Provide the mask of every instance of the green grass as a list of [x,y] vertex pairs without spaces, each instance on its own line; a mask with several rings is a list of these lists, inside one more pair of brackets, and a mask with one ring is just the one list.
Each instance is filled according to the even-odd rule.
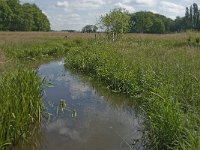
[[7,56],[14,59],[26,61],[29,60],[47,59],[51,57],[53,58],[57,57],[61,57],[72,47],[80,46],[85,43],[86,40],[85,40],[81,38],[78,38],[74,39],[70,39],[68,40],[64,39],[60,39],[46,40],[41,42],[39,41],[28,41],[30,42],[8,43],[3,45],[2,48]]
[[5,73],[1,76],[0,81],[0,104],[1,102],[0,109],[0,149],[5,149],[9,147],[19,143],[23,139],[25,140],[31,135],[30,128],[41,120],[42,105],[41,98],[42,87],[42,82],[35,71],[24,69],[19,69],[16,71]]
[[174,39],[170,38],[163,38],[158,39],[153,37],[148,39],[144,37],[142,38],[127,38],[115,43],[104,41],[90,41],[86,46],[72,48],[67,52],[65,62],[67,67],[73,68],[94,77],[102,82],[111,89],[116,92],[123,93],[137,100],[137,101],[147,118],[146,129],[148,131],[149,143],[149,149],[189,149],[196,150],[200,148],[200,97],[200,60],[199,45],[195,44],[195,45],[188,44],[186,39],[183,37],[178,37]]

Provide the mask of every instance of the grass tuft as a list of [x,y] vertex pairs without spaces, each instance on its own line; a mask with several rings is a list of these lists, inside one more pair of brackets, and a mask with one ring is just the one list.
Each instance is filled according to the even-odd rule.
[[30,127],[35,123],[39,122],[41,118],[42,107],[41,96],[42,89],[41,88],[42,82],[35,71],[24,69],[20,69],[16,71],[3,74],[0,79],[0,104],[1,102],[0,109],[0,149],[6,149],[6,147],[14,145],[18,143],[23,139],[27,139],[30,135]]

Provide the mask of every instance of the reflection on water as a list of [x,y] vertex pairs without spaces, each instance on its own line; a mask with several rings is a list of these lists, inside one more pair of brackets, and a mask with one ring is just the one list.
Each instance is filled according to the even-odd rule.
[[[142,149],[140,140],[142,136],[141,127],[142,121],[142,117],[138,115],[136,117],[134,110],[126,105],[124,98],[118,95],[112,95],[104,89],[105,90],[96,90],[100,88],[94,89],[89,82],[83,82],[79,76],[70,73],[70,71],[64,69],[64,61],[57,61],[42,65],[39,67],[38,72],[41,77],[45,77],[46,80],[52,84],[45,88],[43,97],[45,106],[51,117],[47,123],[42,128],[41,138],[40,142],[34,142],[39,140],[32,140],[33,144],[24,144],[22,149],[57,150],[67,150],[65,149],[74,150],[119,150]],[[140,141],[134,145],[133,144],[136,140]],[[36,135],[35,139],[37,139]]]

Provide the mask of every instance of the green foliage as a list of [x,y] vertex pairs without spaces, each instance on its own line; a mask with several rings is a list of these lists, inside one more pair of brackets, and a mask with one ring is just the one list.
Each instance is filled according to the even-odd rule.
[[0,103],[1,101],[0,110],[0,149],[6,149],[6,147],[13,145],[17,143],[22,139],[26,140],[31,134],[30,129],[36,123],[40,122],[42,109],[41,99],[41,94],[42,90],[41,87],[42,83],[35,71],[29,70],[22,68],[12,73],[7,73],[0,77]]
[[86,26],[82,28],[82,32],[93,33],[97,32],[98,28],[97,26],[93,25],[86,25]]
[[125,9],[120,8],[116,8],[114,9],[105,15],[103,16],[101,16],[100,21],[101,28],[105,29],[105,30],[109,37],[116,38],[120,37],[120,36],[128,31],[130,24],[130,17]]
[[13,14],[10,8],[7,4],[6,1],[0,0],[0,30],[9,30],[10,23],[12,18]]
[[151,28],[152,33],[164,33],[165,31],[165,26],[163,22],[161,22],[163,21],[158,19],[156,20],[155,20]]
[[200,38],[196,38],[195,40],[198,45],[200,42]]
[[113,44],[106,41],[98,41],[89,43],[83,47],[76,47],[72,48],[67,52],[65,62],[66,66],[78,70],[87,74],[102,82],[113,91],[123,93],[137,100],[145,114],[147,121],[146,128],[148,132],[149,142],[150,149],[199,149],[200,132],[199,123],[200,104],[199,101],[200,96],[199,92],[200,88],[199,65],[200,65],[198,49],[188,52],[187,46],[181,45],[175,49],[173,48],[181,41],[151,39],[151,40],[144,39],[139,41],[137,37],[135,38],[126,39]]
[[172,20],[161,15],[152,13],[153,12],[148,12],[140,11],[142,12],[137,12],[133,14],[131,14],[131,25],[130,32],[143,33],[161,33],[170,32],[171,27],[172,23]]
[[[144,11],[138,12],[131,14],[131,27],[129,32],[136,33],[160,33],[179,32],[192,29],[196,30],[200,30],[200,11],[197,4],[195,2],[194,4],[189,7],[191,8],[186,7],[186,10],[185,17],[181,17],[177,16],[175,20],[173,20],[164,16],[159,14],[155,14],[151,12],[146,12]],[[155,29],[158,28],[158,30]]]
[[63,42],[55,41],[55,42],[37,43],[26,43],[22,44],[22,43],[10,45],[4,45],[4,49],[6,54],[11,58],[13,58],[23,60],[32,60],[53,57],[60,56],[65,53],[66,50],[67,52],[67,47],[65,47]]
[[177,17],[175,21],[174,20],[174,24],[173,31],[177,31],[192,30],[190,29],[196,30],[200,30],[200,13],[199,13],[200,11],[197,4],[195,2],[194,4],[189,7],[191,8],[186,7],[186,10],[185,17]]
[[49,31],[50,29],[50,24],[48,19],[46,15],[42,13],[42,11],[34,4],[27,4],[29,3],[22,4],[17,0],[0,0],[0,30],[3,31],[7,30],[12,31]]

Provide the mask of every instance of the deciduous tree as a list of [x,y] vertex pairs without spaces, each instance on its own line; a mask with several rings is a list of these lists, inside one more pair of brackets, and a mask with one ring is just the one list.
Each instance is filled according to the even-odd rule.
[[128,31],[130,24],[130,16],[126,10],[122,8],[116,8],[114,9],[105,15],[100,17],[100,24],[101,28],[105,30],[106,31],[109,38],[113,37],[112,38],[113,40],[117,38],[121,37],[121,34],[122,35]]

